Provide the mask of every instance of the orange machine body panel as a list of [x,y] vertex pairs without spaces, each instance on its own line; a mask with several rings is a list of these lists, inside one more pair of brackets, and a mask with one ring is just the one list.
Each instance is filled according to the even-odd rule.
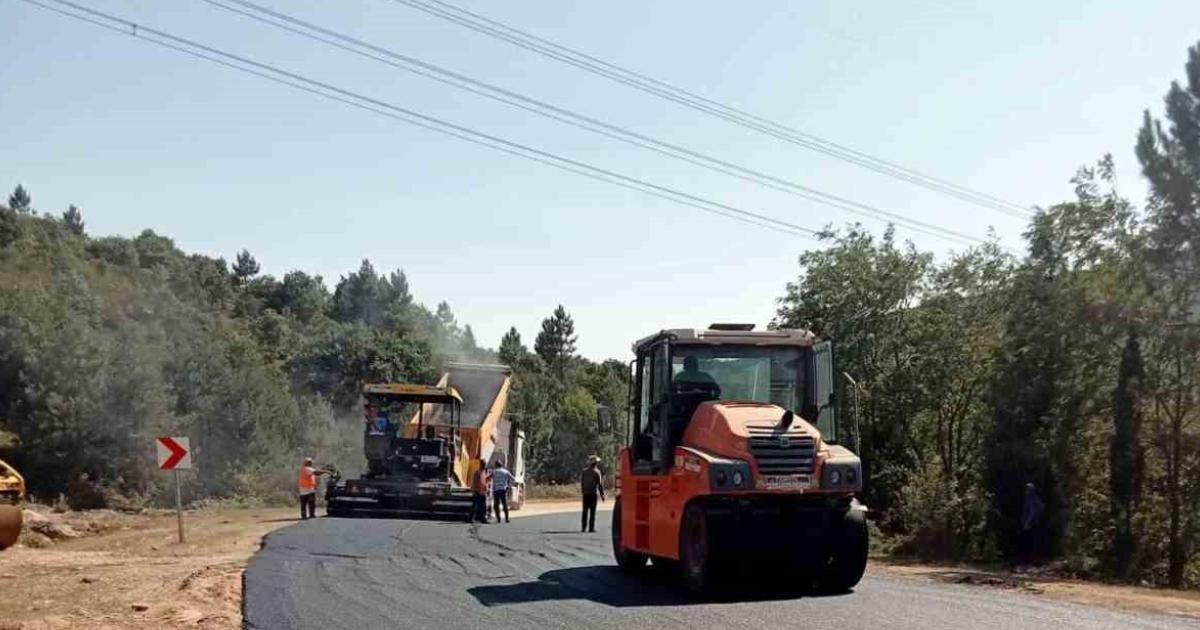
[[[817,428],[797,417],[787,431],[777,426],[784,411],[781,407],[765,403],[718,401],[702,404],[696,409],[668,468],[661,474],[635,474],[629,448],[623,448],[620,455],[619,496],[622,514],[621,537],[626,547],[635,551],[669,559],[679,559],[679,531],[684,512],[691,501],[700,497],[727,495],[750,499],[756,496],[771,495],[847,495],[845,491],[822,490],[820,484],[822,465],[831,452],[821,440]],[[766,483],[749,448],[750,431],[775,431],[780,434],[813,436],[817,445],[813,471],[809,478],[786,488],[775,488]],[[729,460],[748,462],[752,474],[745,489],[714,490],[709,477],[711,463]]]

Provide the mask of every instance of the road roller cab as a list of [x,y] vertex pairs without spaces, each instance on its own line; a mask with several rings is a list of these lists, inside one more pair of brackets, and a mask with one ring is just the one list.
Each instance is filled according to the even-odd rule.
[[714,325],[704,330],[678,329],[661,331],[635,343],[628,443],[620,452],[619,494],[613,517],[613,548],[620,566],[635,570],[650,558],[678,562],[689,588],[704,592],[748,566],[800,581],[810,578],[830,590],[846,590],[858,583],[866,564],[867,534],[864,509],[855,500],[863,484],[860,458],[837,443],[831,344],[801,330],[754,331],[751,325]]

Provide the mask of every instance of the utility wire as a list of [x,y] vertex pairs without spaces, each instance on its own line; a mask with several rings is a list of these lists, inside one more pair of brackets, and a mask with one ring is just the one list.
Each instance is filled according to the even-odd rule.
[[597,180],[768,229],[817,241],[823,233],[813,229],[646,181],[452,123],[241,56],[64,0],[47,1],[73,10],[68,11],[37,0],[21,0],[26,3],[101,27],[316,95],[430,130]]
[[208,4],[312,40],[497,101],[595,133],[718,172],[855,214],[897,223],[926,234],[969,244],[980,244],[988,241],[970,235],[825,192],[669,143],[485,82],[318,25],[246,0],[202,0]]
[[1033,212],[1029,207],[935,177],[857,150],[702,96],[666,82],[617,65],[440,0],[393,0],[393,1],[483,34],[656,96],[725,120],[732,123],[867,169],[883,175],[897,179],[1014,217],[1027,218]]

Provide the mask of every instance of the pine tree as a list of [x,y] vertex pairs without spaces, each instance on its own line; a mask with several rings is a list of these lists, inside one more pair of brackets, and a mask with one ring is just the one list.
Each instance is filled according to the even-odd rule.
[[448,303],[443,301],[437,305],[436,314],[436,320],[444,331],[451,333],[457,332],[457,324],[456,319]]
[[388,329],[402,334],[410,332],[415,328],[416,322],[414,316],[416,312],[406,276],[402,270],[398,270],[385,277],[380,277],[378,281],[379,290],[379,308],[382,315],[382,324]]
[[390,288],[390,299],[398,306],[402,308],[406,308],[410,306],[413,301],[406,275],[403,270],[398,270],[389,275],[388,283]]
[[22,185],[18,184],[8,199],[8,207],[20,214],[32,214],[33,212],[31,205],[31,198]]
[[515,326],[503,335],[498,350],[498,355],[500,362],[506,365],[515,366],[523,355],[527,352],[521,341],[521,337]]
[[374,327],[382,323],[383,315],[380,292],[380,279],[369,259],[364,259],[360,265],[359,270],[341,278],[335,289],[333,298],[335,317],[338,321],[346,323],[355,322],[362,322]]
[[1164,465],[1163,493],[1167,502],[1168,582],[1172,587],[1182,587],[1189,558],[1188,530],[1195,526],[1194,510],[1188,507],[1200,501],[1200,481],[1187,478],[1189,469],[1200,468],[1200,455],[1187,428],[1195,414],[1200,393],[1200,364],[1197,360],[1200,338],[1196,330],[1200,323],[1200,249],[1200,44],[1189,48],[1186,66],[1187,88],[1174,81],[1165,98],[1168,127],[1145,111],[1136,151],[1150,189],[1147,217],[1149,226],[1147,258],[1156,310],[1164,320],[1162,352],[1147,365],[1155,373],[1155,389],[1162,404],[1155,404],[1151,417],[1161,438],[1155,442]]
[[463,329],[460,338],[460,344],[464,352],[469,356],[475,356],[479,350],[476,338],[470,325],[468,323]]
[[239,284],[244,285],[248,283],[251,278],[260,272],[260,266],[248,250],[243,250],[236,256],[236,261],[233,267],[234,276]]
[[63,212],[62,217],[63,222],[67,229],[76,235],[80,236],[84,235],[85,229],[85,225],[80,211],[75,205],[70,205],[67,210]]
[[535,351],[547,364],[561,370],[567,360],[575,354],[577,338],[575,334],[573,319],[560,303],[551,316],[543,320],[541,329],[535,341]]
[[1141,443],[1143,380],[1142,356],[1137,331],[1132,328],[1128,334],[1119,369],[1117,386],[1114,392],[1114,431],[1110,441],[1109,483],[1115,529],[1112,545],[1112,557],[1113,569],[1127,579],[1131,574],[1136,542],[1133,530],[1133,517],[1141,498],[1144,461],[1143,449]]

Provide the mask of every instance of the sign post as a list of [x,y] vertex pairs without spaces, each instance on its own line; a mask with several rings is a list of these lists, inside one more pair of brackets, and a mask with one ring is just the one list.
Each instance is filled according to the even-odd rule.
[[180,544],[184,544],[184,531],[182,515],[181,498],[181,489],[178,469],[174,469],[173,472],[176,488],[175,499],[177,514],[177,520],[178,540]]
[[175,485],[178,537],[180,545],[184,542],[184,531],[182,515],[181,486],[179,474],[179,469],[191,469],[191,454],[189,441],[188,437],[159,437],[156,443],[159,469],[173,471]]

